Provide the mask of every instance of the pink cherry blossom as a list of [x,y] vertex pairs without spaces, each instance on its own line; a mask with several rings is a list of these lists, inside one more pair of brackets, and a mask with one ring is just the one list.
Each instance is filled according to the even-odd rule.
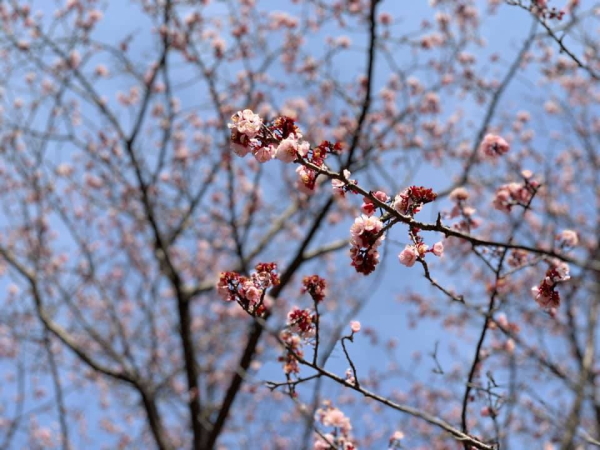
[[350,324],[351,329],[353,333],[357,333],[360,331],[361,327],[361,323],[358,321],[351,321]]
[[235,114],[231,116],[232,123],[228,124],[228,128],[237,130],[241,134],[243,134],[249,138],[254,138],[259,132],[262,126],[263,121],[258,114],[253,113],[253,111],[249,109],[244,109],[246,110],[236,112]]
[[276,158],[285,163],[289,163],[293,162],[296,158],[298,152],[299,144],[298,140],[295,135],[290,135],[289,137],[281,141],[278,146],[275,152],[275,158]]
[[449,196],[450,200],[457,202],[467,200],[469,197],[469,192],[463,187],[459,187],[452,190],[452,191]]
[[557,240],[559,240],[560,241],[562,245],[566,246],[571,247],[577,246],[579,241],[578,236],[576,232],[572,230],[564,230],[557,236]]
[[260,147],[254,154],[254,156],[258,162],[263,163],[267,162],[274,158],[275,152],[275,148],[271,145],[264,147]]
[[242,291],[247,299],[253,304],[257,304],[260,300],[262,295],[262,290],[258,289],[250,280],[242,287]]
[[336,408],[330,408],[325,414],[322,421],[325,426],[330,426],[335,427],[341,429],[343,433],[346,433],[353,429],[349,419],[346,417],[342,411]]
[[493,159],[504,154],[508,152],[510,148],[509,144],[501,137],[497,135],[493,134],[487,134],[481,143],[479,148],[482,153],[486,156]]
[[383,229],[383,224],[379,218],[372,216],[360,215],[362,216],[356,218],[354,224],[351,226],[350,231],[352,243],[360,247],[378,246],[383,239],[383,235],[376,240],[373,238]]
[[302,165],[301,165],[296,168],[296,172],[299,178],[297,184],[298,189],[302,192],[306,194],[313,194],[316,187],[316,173],[312,169]]
[[412,267],[415,263],[419,257],[419,253],[416,247],[412,245],[406,245],[405,249],[401,252],[398,256],[400,263],[408,267]]

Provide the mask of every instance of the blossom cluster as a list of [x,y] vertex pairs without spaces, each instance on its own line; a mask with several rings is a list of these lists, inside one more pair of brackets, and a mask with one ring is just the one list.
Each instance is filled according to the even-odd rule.
[[286,376],[299,373],[299,367],[298,358],[304,358],[304,353],[302,349],[302,340],[300,336],[292,331],[285,329],[280,334],[280,338],[286,347],[284,354],[277,359],[283,363],[283,370]]
[[434,201],[437,197],[437,195],[432,189],[423,187],[411,186],[398,194],[395,198],[393,206],[395,210],[399,212],[400,214],[413,216],[420,211],[424,204]]
[[[285,346],[284,354],[277,359],[283,363],[283,370],[286,376],[299,373],[298,359],[304,356],[302,345],[305,340],[314,337],[319,318],[315,310],[307,309],[301,309],[295,306],[287,314],[286,328],[280,334],[280,338]],[[301,291],[310,295],[316,305],[324,300],[326,295],[326,280],[315,274],[303,277]]]
[[261,317],[267,312],[267,306],[265,303],[265,298],[266,290],[281,283],[280,282],[276,263],[260,263],[255,266],[255,272],[250,277],[246,277],[234,272],[222,272],[217,283],[217,293],[226,301],[235,301],[247,312],[251,315]]
[[350,227],[351,241],[350,257],[352,261],[351,265],[355,268],[357,272],[367,275],[373,272],[379,261],[379,253],[377,249],[381,244],[385,238],[382,232],[384,224],[378,217],[372,216],[362,215],[356,218],[354,224]]
[[477,228],[481,224],[481,220],[474,217],[477,210],[471,206],[468,202],[470,196],[469,192],[463,187],[456,187],[450,194],[449,198],[454,204],[449,212],[444,213],[443,216],[449,219],[460,218],[458,222],[452,225],[452,228],[463,233],[470,234],[473,229]]
[[307,308],[302,310],[294,306],[289,312],[287,316],[287,324],[289,331],[297,334],[302,338],[310,337],[314,334],[315,324],[317,319],[315,313]]
[[453,228],[460,232],[469,233],[480,225],[480,220],[473,217],[476,213],[476,209],[469,205],[467,202],[471,194],[463,187],[456,187],[449,195],[450,200],[454,203],[453,207],[450,212],[445,214],[446,217],[452,219],[458,217],[462,218],[459,222],[453,225]]
[[[555,7],[550,8],[548,5],[548,0],[533,0],[532,11],[537,15],[545,19],[551,19],[562,20],[567,11],[564,9],[558,9]],[[577,3],[576,1],[572,1],[569,3]]]
[[[232,115],[230,125],[232,150],[241,157],[251,152],[260,163],[276,158],[287,163],[296,161],[300,163],[296,171],[299,175],[298,184],[299,190],[306,193],[314,193],[318,173],[326,170],[325,161],[328,155],[342,153],[342,144],[325,141],[311,149],[309,144],[302,140],[302,135],[293,118],[284,116],[278,117],[271,123],[265,124],[261,118],[247,108]],[[385,238],[386,223],[392,223],[393,216],[389,214],[376,218],[375,214],[382,202],[402,215],[413,217],[422,209],[423,205],[434,201],[438,195],[430,188],[419,186],[410,186],[392,198],[383,191],[377,191],[364,198],[361,207],[362,214],[356,218],[350,229],[350,250],[351,264],[357,272],[367,275],[374,271],[380,260],[378,248]],[[425,257],[426,253],[442,256],[444,249],[443,242],[438,242],[430,248],[419,235],[419,230],[413,227],[410,231],[412,243],[406,246],[398,256],[401,264],[411,268],[418,259]],[[505,140],[495,135],[487,135],[481,144],[482,151],[489,156],[497,156],[507,152],[509,147]],[[350,172],[346,170],[332,179],[333,192],[342,197],[356,185],[356,181],[350,179]],[[315,286],[305,285],[304,292],[309,292],[316,303],[321,300]],[[469,197],[465,190],[464,194],[457,190],[452,194],[460,201]],[[464,209],[463,216],[469,211]]]
[[322,408],[319,408],[316,412],[316,418],[318,422],[327,427],[333,427],[335,431],[328,433],[316,434],[313,450],[328,450],[332,448],[343,450],[357,450],[358,448],[354,443],[351,433],[352,427],[350,420],[342,411],[337,408],[332,406],[329,401],[325,401]]
[[479,147],[480,152],[486,157],[490,159],[494,159],[505,154],[510,150],[510,146],[506,140],[499,136],[494,134],[487,134],[484,138]]
[[517,206],[527,207],[539,187],[539,183],[533,180],[526,180],[522,183],[517,183],[515,182],[503,185],[496,190],[495,196],[493,202],[494,209],[505,212],[510,212],[513,206]]
[[[311,149],[310,144],[303,140],[303,136],[293,118],[285,116],[276,117],[271,123],[265,124],[260,116],[251,110],[247,109],[235,113],[231,118],[231,123],[227,124],[231,132],[230,142],[232,151],[237,155],[243,157],[251,153],[259,163],[264,163],[276,158],[285,163],[291,163],[300,159],[308,164],[299,165],[296,171],[298,175],[297,189],[307,194],[312,194],[315,190],[318,171],[314,169],[324,167],[324,162],[328,154],[334,153],[339,154],[342,150],[342,144],[325,141]],[[334,180],[334,189],[341,194],[345,191],[346,182],[342,180]],[[345,175],[349,177],[349,172]]]
[[[356,219],[350,230],[351,236],[351,247],[350,252],[352,263],[358,273],[369,274],[374,271],[379,261],[379,253],[377,249],[384,239],[385,224],[382,219],[374,216],[377,206],[372,198],[365,197],[361,206],[362,215]],[[371,194],[378,202],[386,203],[399,213],[403,215],[413,216],[419,212],[424,205],[435,200],[438,196],[432,189],[421,186],[410,186],[402,191],[392,199],[385,192],[377,191]],[[443,244],[439,241],[430,249],[418,234],[419,230],[413,228],[410,232],[414,245],[407,245],[399,255],[399,263],[411,267],[419,257],[423,257],[429,252],[440,257],[443,253]],[[384,220],[391,220],[391,216],[384,216]]]
[[324,300],[326,293],[326,289],[327,285],[326,280],[316,275],[311,276],[305,276],[302,281],[302,293],[308,293],[314,301],[314,302],[318,303]]
[[400,263],[408,267],[412,267],[419,258],[424,258],[426,253],[431,253],[439,257],[443,256],[444,246],[442,242],[438,242],[434,244],[430,249],[428,245],[423,243],[421,239],[418,239],[417,244],[413,245],[406,245],[404,249],[398,256]]
[[286,117],[279,117],[269,125],[265,125],[262,118],[251,110],[247,109],[236,113],[231,116],[231,122],[227,125],[231,132],[231,149],[237,155],[243,157],[250,153],[262,164],[275,158],[287,163],[292,162],[299,156],[305,155],[309,147],[308,142],[302,141],[302,136],[293,119]]
[[556,288],[558,283],[569,280],[569,267],[566,263],[558,261],[552,261],[550,266],[540,284],[532,287],[531,290],[532,295],[539,306],[551,311],[556,309],[560,304],[560,295]]

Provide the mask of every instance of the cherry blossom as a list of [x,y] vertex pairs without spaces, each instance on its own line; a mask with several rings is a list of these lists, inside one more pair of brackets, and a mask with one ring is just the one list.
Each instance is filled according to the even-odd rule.
[[406,245],[405,249],[401,252],[398,256],[400,263],[408,267],[412,267],[415,263],[419,256],[419,252],[414,245]]
[[578,245],[579,241],[578,237],[576,232],[572,230],[564,230],[557,236],[557,240],[559,240],[562,245],[570,247],[574,247]]
[[510,147],[508,143],[501,137],[497,135],[493,134],[487,134],[484,138],[479,147],[481,153],[485,156],[492,159],[496,158],[505,154],[509,151]]
[[289,163],[293,162],[296,158],[298,154],[299,144],[297,137],[295,135],[291,135],[280,142],[275,151],[275,158],[276,158],[285,163]]

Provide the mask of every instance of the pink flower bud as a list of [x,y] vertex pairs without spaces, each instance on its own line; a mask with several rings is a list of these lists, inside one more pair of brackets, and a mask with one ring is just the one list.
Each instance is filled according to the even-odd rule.
[[439,257],[440,257],[443,255],[444,247],[442,242],[438,242],[433,245],[432,250],[433,254]]

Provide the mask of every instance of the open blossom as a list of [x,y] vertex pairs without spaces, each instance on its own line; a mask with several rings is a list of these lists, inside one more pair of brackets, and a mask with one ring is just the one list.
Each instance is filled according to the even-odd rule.
[[[410,197],[405,190],[396,196],[394,200],[393,206],[395,210],[402,214],[408,214],[411,208],[415,203]],[[420,207],[418,206],[415,208],[417,209]]]
[[302,142],[298,144],[297,151],[298,155],[305,157],[308,153],[310,149],[310,145],[309,142],[305,141],[302,141]]
[[343,412],[336,408],[333,408],[326,412],[323,418],[322,423],[327,426],[331,426],[342,429],[347,431],[352,429],[349,419],[345,416]]
[[360,331],[361,327],[361,325],[359,321],[351,321],[350,324],[351,329],[353,333],[357,333]]
[[456,188],[451,192],[449,196],[450,200],[455,202],[464,201],[468,199],[469,197],[469,192],[463,187],[459,187],[457,188]]
[[[316,418],[323,426],[336,428],[334,432],[327,434],[317,434],[315,437],[314,449],[328,450],[332,448],[343,450],[358,450],[351,435],[352,427],[350,420],[342,411],[331,405],[329,401],[325,401],[324,406],[316,411]],[[323,446],[324,437],[328,442]]]
[[565,246],[572,247],[576,246],[578,243],[578,236],[576,232],[572,230],[563,230],[557,237],[557,238],[561,243],[561,244]]
[[246,110],[236,112],[231,118],[233,123],[228,124],[229,128],[247,136],[249,138],[254,138],[259,133],[262,126],[262,120],[258,114],[253,113],[253,111],[249,109],[244,109]]
[[316,184],[317,173],[313,170],[305,166],[301,165],[296,168],[296,173],[298,174],[299,178],[297,182],[297,186],[300,191],[306,194],[310,194],[314,193],[315,188]]
[[481,143],[479,148],[482,153],[486,156],[493,158],[503,155],[509,151],[510,147],[506,140],[499,136],[494,134],[487,134]]
[[258,162],[263,163],[269,161],[273,158],[275,154],[275,150],[274,146],[270,145],[265,147],[260,147],[255,153],[254,151],[254,156]]
[[350,231],[352,239],[352,243],[360,247],[378,246],[382,240],[383,236],[380,236],[376,241],[375,236],[383,229],[383,224],[379,218],[371,216],[361,215],[360,217],[356,218],[354,224],[351,226]]
[[381,191],[377,191],[373,193],[373,196],[381,202],[385,203],[389,201],[390,199],[390,198],[385,192]]
[[260,300],[262,296],[263,291],[255,286],[253,281],[247,279],[241,286],[239,290],[240,294],[244,295],[245,298],[249,301],[251,305],[257,304]]
[[405,249],[400,253],[398,257],[400,263],[408,267],[412,267],[416,262],[419,255],[419,252],[415,246],[411,245],[406,245]]
[[288,137],[280,142],[275,152],[275,157],[285,163],[291,163],[296,159],[299,147],[299,142],[295,135],[292,134]]
[[217,291],[218,295],[222,297],[226,301],[231,301],[235,298],[231,293],[232,289],[230,286],[230,275],[234,274],[225,272],[221,274],[221,275],[217,283]]
[[337,428],[340,430],[341,434],[346,435],[352,430],[352,426],[349,418],[345,416],[343,412],[337,408],[333,407],[329,407],[326,411],[318,410],[317,413],[320,417],[320,422],[325,426],[329,426]]

